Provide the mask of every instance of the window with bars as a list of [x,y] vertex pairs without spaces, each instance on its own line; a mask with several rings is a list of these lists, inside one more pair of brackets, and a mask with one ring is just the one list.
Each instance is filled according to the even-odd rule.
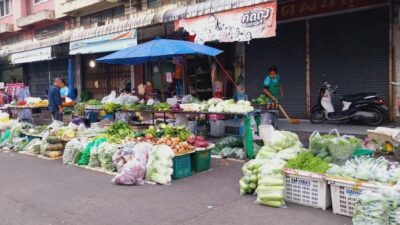
[[95,23],[101,22],[105,22],[107,19],[111,19],[121,17],[124,15],[125,11],[123,4],[122,6],[117,7],[109,9],[81,17],[81,25],[84,26],[89,25]]
[[11,0],[0,0],[0,17],[4,17],[10,15],[12,12]]

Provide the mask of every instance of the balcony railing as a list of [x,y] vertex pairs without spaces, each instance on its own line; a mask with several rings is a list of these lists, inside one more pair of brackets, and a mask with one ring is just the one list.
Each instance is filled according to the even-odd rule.
[[13,24],[4,23],[0,23],[0,34],[9,32],[13,32],[14,30],[14,28]]
[[55,11],[53,10],[43,10],[36,13],[20,18],[16,20],[18,28],[19,27],[24,27],[30,25],[47,20],[54,20],[55,18]]

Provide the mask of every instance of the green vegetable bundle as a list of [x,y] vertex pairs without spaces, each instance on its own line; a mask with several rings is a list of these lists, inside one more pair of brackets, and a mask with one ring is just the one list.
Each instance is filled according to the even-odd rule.
[[329,164],[325,161],[318,157],[314,157],[312,153],[308,152],[306,152],[298,155],[294,158],[288,161],[286,165],[287,168],[296,169],[315,173],[322,174],[326,173],[326,171],[330,168]]
[[354,225],[389,225],[388,207],[388,203],[385,197],[382,193],[377,193],[366,191],[359,196],[354,208],[352,221]]

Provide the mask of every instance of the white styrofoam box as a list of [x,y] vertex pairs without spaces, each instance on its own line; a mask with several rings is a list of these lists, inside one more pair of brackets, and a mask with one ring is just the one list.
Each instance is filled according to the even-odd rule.
[[322,209],[324,210],[330,207],[332,203],[330,193],[330,189],[328,184],[323,175],[302,171],[284,168],[285,182],[285,200],[290,202]]
[[225,132],[225,125],[223,120],[217,120],[215,121],[211,120],[209,121],[210,125],[210,131],[209,135],[212,136],[216,137],[220,137],[224,136]]

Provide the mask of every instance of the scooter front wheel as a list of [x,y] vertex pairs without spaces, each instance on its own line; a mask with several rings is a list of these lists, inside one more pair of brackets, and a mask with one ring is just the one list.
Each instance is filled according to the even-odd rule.
[[325,114],[325,112],[321,110],[317,111],[315,111],[311,113],[310,119],[311,123],[315,124],[319,124],[323,123],[326,119]]

